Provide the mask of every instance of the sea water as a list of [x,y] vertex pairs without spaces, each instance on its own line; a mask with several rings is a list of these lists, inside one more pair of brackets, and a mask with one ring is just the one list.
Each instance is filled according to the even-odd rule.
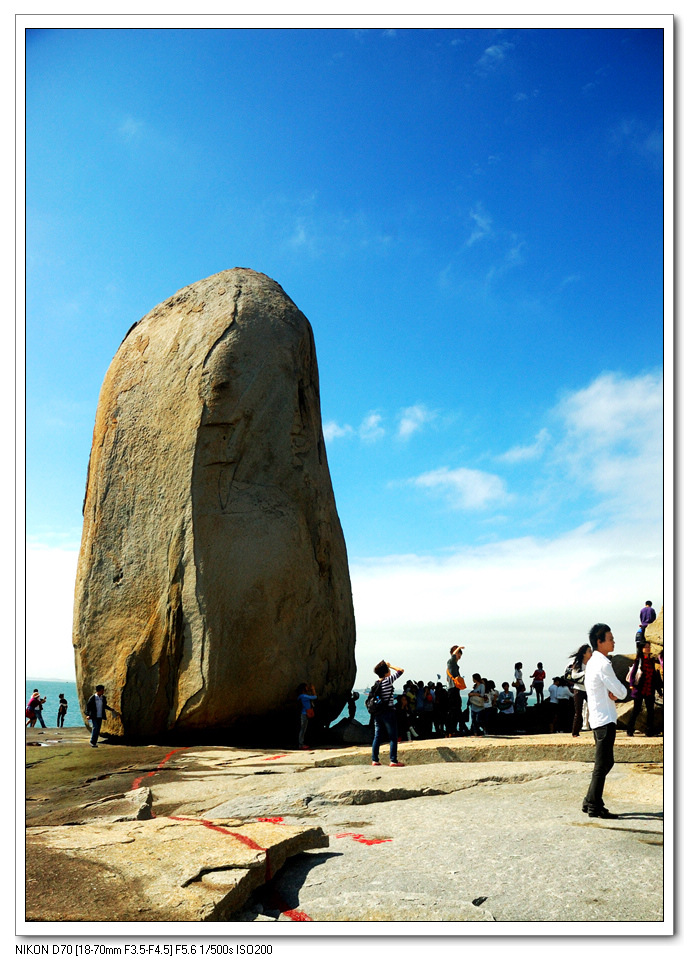
[[[54,728],[57,724],[57,712],[60,701],[59,694],[63,694],[68,703],[67,713],[64,720],[64,727],[85,727],[80,709],[75,681],[33,679],[29,678],[26,682],[26,696],[25,707],[32,695],[34,688],[38,688],[40,697],[46,697],[46,701],[42,706],[42,715],[46,728]],[[39,728],[41,724],[37,722],[35,727]]]

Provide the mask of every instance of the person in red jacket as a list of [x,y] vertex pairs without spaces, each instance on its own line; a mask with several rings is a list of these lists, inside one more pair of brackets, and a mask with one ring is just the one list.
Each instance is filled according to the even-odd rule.
[[532,683],[529,692],[530,695],[534,690],[536,694],[536,701],[537,705],[544,701],[544,682],[546,678],[546,674],[543,668],[543,664],[540,662],[537,663],[537,668],[531,675]]
[[627,725],[627,736],[634,736],[636,720],[644,703],[646,708],[646,736],[654,736],[655,692],[662,694],[663,687],[657,661],[651,654],[651,644],[645,640],[637,646],[637,655],[631,667],[628,678],[630,682],[631,692],[634,702],[633,709]]

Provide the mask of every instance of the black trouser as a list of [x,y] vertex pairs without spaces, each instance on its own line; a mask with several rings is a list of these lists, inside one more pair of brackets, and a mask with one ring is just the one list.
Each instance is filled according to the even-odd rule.
[[583,802],[583,807],[591,812],[598,812],[604,808],[603,793],[606,776],[614,765],[614,747],[616,732],[616,727],[613,722],[593,729],[595,745],[595,758],[593,772],[588,791]]
[[447,697],[448,696],[446,713],[447,729],[447,734],[455,734],[460,721],[461,707],[461,698],[460,691],[453,685],[452,689],[448,689]]
[[655,698],[653,693],[648,696],[639,695],[634,698],[633,710],[627,725],[627,734],[630,735],[634,734],[636,720],[641,710],[642,703],[645,703],[646,709],[646,736],[653,734],[655,709]]
[[574,689],[573,694],[574,713],[572,725],[572,736],[579,736],[583,723],[583,704],[586,699],[586,692],[583,690]]

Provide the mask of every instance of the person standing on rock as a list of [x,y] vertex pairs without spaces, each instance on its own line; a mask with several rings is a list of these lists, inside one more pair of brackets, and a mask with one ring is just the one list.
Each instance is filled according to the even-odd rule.
[[586,665],[585,682],[589,711],[589,724],[594,734],[595,748],[595,760],[591,781],[581,808],[591,817],[617,820],[617,814],[613,814],[604,806],[603,795],[606,776],[614,765],[614,748],[617,718],[615,701],[625,699],[627,692],[625,685],[618,680],[613,670],[609,655],[614,651],[614,637],[608,625],[600,623],[594,625],[588,633],[592,654]]
[[393,666],[388,662],[382,660],[374,667],[374,671],[378,677],[378,692],[382,706],[373,718],[374,724],[374,736],[372,746],[372,766],[380,766],[379,757],[379,751],[383,735],[383,729],[386,729],[390,744],[390,767],[401,767],[405,765],[398,762],[397,757],[398,736],[396,715],[394,701],[394,681],[400,677],[405,670]]
[[450,657],[447,662],[446,674],[447,678],[447,737],[456,737],[458,724],[461,731],[466,731],[461,714],[461,682],[463,682],[459,669],[459,661],[463,654],[463,647],[454,644],[450,649]]
[[[34,689],[30,703],[33,707],[33,711],[36,719],[42,729],[46,728],[43,718],[42,711],[43,705],[47,702],[47,697],[40,697],[38,689]],[[35,725],[35,721],[31,725]]]
[[627,724],[626,732],[631,738],[634,734],[636,721],[644,703],[646,710],[646,737],[654,736],[655,693],[663,694],[663,684],[655,657],[651,656],[651,643],[644,640],[637,646],[637,655],[630,669],[628,678],[634,703],[632,712]]
[[86,717],[91,720],[92,726],[90,741],[90,745],[95,748],[98,744],[98,739],[103,722],[106,718],[106,711],[114,711],[112,707],[108,706],[105,694],[105,688],[103,684],[98,684],[93,695],[89,698],[86,708]]
[[537,669],[531,674],[531,678],[533,681],[529,692],[529,696],[532,692],[536,692],[536,703],[537,705],[543,702],[544,698],[543,694],[544,690],[544,682],[546,678],[546,674],[542,662],[537,662]]
[[573,704],[574,708],[572,726],[572,737],[579,737],[583,722],[583,709],[586,699],[585,676],[585,668],[592,653],[590,645],[584,643],[575,653],[571,654],[572,662],[571,674],[573,682]]
[[59,704],[57,714],[57,720],[56,724],[58,728],[64,727],[64,721],[68,707],[68,703],[63,693],[59,693]]
[[652,606],[652,600],[647,600],[644,607],[640,610],[640,622],[644,637],[645,639],[645,632],[648,626],[656,620],[656,613]]
[[356,702],[359,698],[359,692],[351,692],[349,697],[347,699],[347,705],[348,717],[349,721],[354,720],[356,711]]
[[298,746],[300,750],[306,750],[310,748],[305,745],[305,737],[309,719],[316,715],[312,705],[317,697],[313,684],[301,683],[298,689],[298,700],[301,708],[300,723]]

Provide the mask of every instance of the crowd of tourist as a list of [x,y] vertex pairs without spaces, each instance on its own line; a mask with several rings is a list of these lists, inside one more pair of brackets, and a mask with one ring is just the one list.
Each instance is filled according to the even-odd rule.
[[[565,670],[553,678],[545,694],[546,672],[541,661],[530,675],[528,690],[524,678],[523,663],[515,663],[511,681],[497,682],[474,672],[470,682],[462,676],[459,666],[464,647],[452,646],[446,669],[446,682],[406,679],[401,692],[393,698],[399,740],[406,741],[443,737],[482,736],[487,734],[525,734],[525,717],[529,696],[535,696],[535,707],[541,706],[541,725],[551,733],[571,732],[573,738],[589,728],[585,681],[586,665],[592,653],[591,647],[587,642],[571,654]],[[662,693],[662,681],[658,666],[662,664],[662,652],[659,661],[650,655],[650,646],[641,634],[636,641],[637,657],[630,670],[629,681],[634,707],[627,729],[628,735],[633,735],[635,722],[642,706],[646,705],[647,735],[653,735],[653,717],[652,706],[656,693]],[[350,706],[350,717],[354,716],[354,702]]]
[[403,741],[442,737],[482,736],[486,733],[505,734],[525,732],[523,722],[529,696],[535,693],[537,703],[543,702],[543,682],[545,675],[541,662],[531,676],[531,684],[528,691],[524,682],[522,664],[515,664],[512,682],[504,681],[498,687],[495,681],[476,673],[472,674],[471,682],[466,682],[458,669],[463,647],[453,647],[448,661],[446,685],[441,681],[406,680],[402,693],[395,697],[395,708],[399,737]]

